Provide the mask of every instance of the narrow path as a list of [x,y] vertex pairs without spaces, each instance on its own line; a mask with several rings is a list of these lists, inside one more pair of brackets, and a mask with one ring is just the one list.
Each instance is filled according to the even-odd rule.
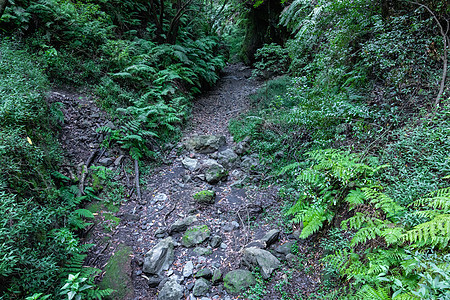
[[[236,156],[232,150],[236,147],[227,128],[229,121],[250,108],[248,96],[257,90],[259,83],[248,79],[252,71],[242,64],[226,66],[217,85],[194,102],[190,123],[184,133],[183,141],[174,148],[169,156],[171,163],[152,171],[148,177],[142,178],[143,199],[139,203],[131,199],[124,202],[114,214],[99,211],[100,218],[84,240],[94,245],[85,264],[108,272],[113,254],[126,253],[118,265],[117,276],[107,279],[123,291],[116,299],[157,299],[159,290],[156,286],[167,278],[175,278],[182,286],[186,299],[197,299],[192,295],[195,279],[191,276],[183,276],[183,268],[192,263],[194,273],[205,268],[221,270],[223,274],[241,267],[242,252],[245,247],[262,245],[259,241],[270,229],[278,229],[277,219],[281,213],[276,187],[256,188],[254,183],[260,180],[252,170],[258,163],[256,156],[242,154],[233,162],[223,158],[221,153],[231,153]],[[102,112],[90,104],[94,101],[89,97],[55,91],[50,98],[54,101],[71,103],[65,110],[65,117],[73,121],[63,125],[62,144],[80,163],[86,160],[92,150],[97,148],[102,138],[97,136],[97,141],[90,142],[95,136],[95,128],[109,124]],[[168,270],[161,273],[161,277],[153,277],[142,270],[146,253],[170,235],[175,243],[174,260]],[[191,226],[207,225],[212,236],[220,237],[221,241],[213,247],[207,240],[199,245],[204,248],[187,248],[182,245],[183,230],[179,232],[169,232],[172,224],[189,216],[196,217]],[[224,136],[226,141],[217,152],[202,154],[184,149],[184,144],[192,138],[200,135]],[[125,183],[125,189],[132,190],[132,179],[123,171],[125,158],[117,163],[117,158],[123,154],[118,149],[102,153],[104,159],[111,159],[107,164],[111,170],[117,170],[116,181]],[[205,173],[211,160],[218,161],[226,167],[228,175],[217,183],[211,184],[205,181]],[[291,249],[294,237],[281,232],[278,242],[273,247],[272,251],[284,260]],[[294,279],[296,287],[308,293],[316,288],[319,280],[317,274],[303,274]],[[228,294],[221,283],[211,287],[207,296],[201,299],[237,299]],[[214,203],[200,204],[193,199],[193,194],[205,190],[213,190],[216,194]],[[274,272],[271,286],[285,278],[283,272]],[[280,299],[274,288],[268,288],[269,292],[263,299]],[[199,164],[197,169],[186,165],[186,158]],[[298,251],[307,253],[307,244],[303,244]],[[74,140],[79,145],[85,143],[84,147],[70,147]],[[95,164],[106,164],[97,159]],[[211,253],[197,253],[204,250]]]

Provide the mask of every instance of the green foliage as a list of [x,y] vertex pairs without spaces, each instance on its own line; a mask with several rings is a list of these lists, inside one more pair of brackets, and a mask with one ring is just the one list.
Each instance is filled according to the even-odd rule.
[[303,228],[300,238],[306,238],[319,230],[326,222],[330,222],[334,217],[339,207],[346,201],[351,209],[364,202],[364,198],[361,193],[361,188],[370,184],[369,178],[386,166],[380,166],[374,167],[361,163],[361,156],[333,149],[311,151],[305,154],[312,160],[312,165],[310,168],[298,171],[299,163],[295,163],[287,166],[282,170],[281,174],[288,172],[292,172],[296,173],[295,181],[301,189],[301,195],[295,204],[291,207],[287,213],[294,216],[292,221],[296,223],[303,222]]
[[255,60],[257,61],[254,65],[255,68],[252,72],[252,77],[256,77],[269,78],[273,76],[282,75],[286,73],[288,69],[290,64],[290,60],[288,54],[287,49],[283,48],[279,45],[273,43],[271,44],[266,44],[261,48],[257,50],[255,56]]

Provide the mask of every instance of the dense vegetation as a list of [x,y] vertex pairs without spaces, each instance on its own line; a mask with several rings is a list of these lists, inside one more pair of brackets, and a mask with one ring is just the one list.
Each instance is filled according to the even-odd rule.
[[[105,145],[115,143],[127,150],[135,161],[159,160],[161,144],[179,136],[181,126],[189,115],[189,105],[194,96],[215,83],[226,59],[255,61],[255,78],[272,78],[253,98],[256,110],[229,124],[236,141],[251,137],[253,151],[258,152],[267,174],[281,186],[281,195],[286,202],[287,230],[302,225],[301,238],[320,238],[323,251],[323,290],[316,298],[363,299],[448,299],[450,295],[450,265],[448,247],[450,236],[450,106],[447,80],[450,6],[448,1],[427,0],[420,3],[389,0],[323,0],[206,2],[195,0],[180,1],[28,0],[9,0],[1,18],[0,67],[0,298],[8,299],[86,298],[101,298],[112,291],[93,288],[96,270],[81,267],[88,245],[81,245],[78,238],[94,215],[82,207],[95,196],[88,188],[86,196],[78,197],[77,183],[57,171],[64,155],[55,141],[61,116],[60,105],[46,103],[46,92],[53,86],[69,86],[88,89],[96,94],[100,105],[113,117],[118,129],[99,128],[107,137]],[[297,296],[281,294],[285,300]]]
[[98,270],[82,268],[84,254],[90,245],[80,245],[78,237],[88,225],[93,214],[82,207],[95,196],[88,187],[86,196],[80,196],[76,179],[67,177],[58,172],[63,154],[55,140],[60,122],[64,122],[60,102],[49,106],[45,95],[52,85],[85,88],[96,93],[100,105],[114,117],[117,129],[100,128],[109,138],[105,139],[105,145],[115,143],[128,150],[132,158],[138,160],[158,158],[161,141],[176,137],[189,111],[189,100],[203,89],[210,87],[218,78],[218,72],[224,66],[227,49],[212,29],[214,19],[210,16],[214,11],[205,7],[201,1],[179,1],[174,3],[163,1],[117,1],[21,0],[6,2],[6,7],[0,21],[2,32],[0,48],[0,170],[0,299],[43,299],[61,294],[65,298],[97,298],[109,294],[110,290],[100,291],[93,288],[93,276]]
[[[292,36],[285,45],[267,44],[256,52],[255,76],[280,76],[268,82],[254,98],[257,110],[231,123],[230,128],[238,140],[250,135],[253,139],[253,148],[258,150],[265,166],[283,187],[281,192],[286,202],[287,216],[295,227],[303,227],[300,238],[320,238],[323,251],[323,289],[317,298],[348,299],[448,299],[450,295],[450,277],[448,243],[450,238],[448,206],[450,202],[449,176],[450,156],[449,90],[446,78],[447,66],[449,2],[444,1],[408,2],[392,1],[388,3],[362,0],[352,1],[315,1],[295,0],[282,12],[280,23],[291,30]],[[297,297],[280,293],[285,300]]]

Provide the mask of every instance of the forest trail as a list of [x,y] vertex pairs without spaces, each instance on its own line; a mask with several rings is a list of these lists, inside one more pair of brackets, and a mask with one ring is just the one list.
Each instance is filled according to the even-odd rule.
[[[274,220],[281,220],[281,204],[277,196],[277,188],[273,186],[262,188],[257,186],[265,176],[252,171],[258,164],[257,156],[245,152],[246,143],[235,144],[228,130],[229,121],[248,110],[250,106],[249,95],[256,92],[261,83],[249,79],[252,70],[241,64],[229,65],[222,71],[221,78],[213,89],[195,100],[190,121],[184,132],[182,141],[172,149],[166,160],[168,164],[162,165],[141,178],[142,198],[139,202],[133,195],[116,210],[100,206],[95,224],[85,238],[85,242],[94,244],[86,261],[86,265],[101,269],[104,283],[118,290],[117,299],[156,299],[167,281],[175,281],[181,286],[184,299],[198,299],[192,295],[199,293],[195,286],[196,279],[191,274],[203,269],[220,270],[224,275],[233,270],[243,268],[242,258],[244,248],[252,246],[265,249],[265,245],[260,241],[270,230],[275,229],[282,231],[269,250],[285,262],[296,240],[295,235],[284,233],[282,227]],[[102,112],[92,106],[93,102],[89,97],[81,97],[71,94],[66,95],[62,92],[54,92],[51,97],[59,101],[72,100],[77,102],[64,110],[66,117],[76,115],[76,121],[63,126],[61,142],[72,157],[85,162],[91,151],[97,147],[98,141],[89,142],[96,134],[92,127],[108,124]],[[290,278],[283,290],[307,295],[315,290],[319,283],[317,267],[312,267],[308,274],[297,268],[287,271],[288,264],[284,263],[278,271],[273,272],[271,281],[266,284],[268,293],[262,299],[281,299],[275,289],[269,287],[285,279],[287,272]],[[127,158],[120,150],[107,150],[94,160],[93,165],[105,165],[106,160],[110,160],[107,166],[115,172],[114,180],[123,184],[127,191],[133,190],[132,177],[124,172]],[[161,258],[160,265],[170,262],[156,271],[149,271],[145,257],[161,240],[173,242],[174,249],[173,264],[170,258]],[[225,136],[225,143],[220,142],[216,151],[202,155],[192,147],[190,151],[185,148],[195,138],[202,135]],[[210,236],[197,244],[187,247],[182,240],[186,227],[207,225]],[[207,288],[208,292],[200,299],[235,299],[238,297],[227,293],[220,281]],[[200,203],[193,198],[194,193],[207,190],[212,191],[216,194],[212,202]],[[219,180],[208,180],[207,172],[211,170],[216,173],[224,171]],[[298,243],[297,253],[308,253],[308,243]],[[215,169],[218,162],[224,166],[223,171]],[[84,152],[79,144],[88,145]],[[174,229],[174,223],[183,225]]]

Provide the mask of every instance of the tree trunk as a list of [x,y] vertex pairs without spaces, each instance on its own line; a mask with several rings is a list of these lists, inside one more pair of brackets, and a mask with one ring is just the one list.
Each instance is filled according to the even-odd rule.
[[8,2],[8,0],[0,0],[0,18],[1,18],[4,12]]

